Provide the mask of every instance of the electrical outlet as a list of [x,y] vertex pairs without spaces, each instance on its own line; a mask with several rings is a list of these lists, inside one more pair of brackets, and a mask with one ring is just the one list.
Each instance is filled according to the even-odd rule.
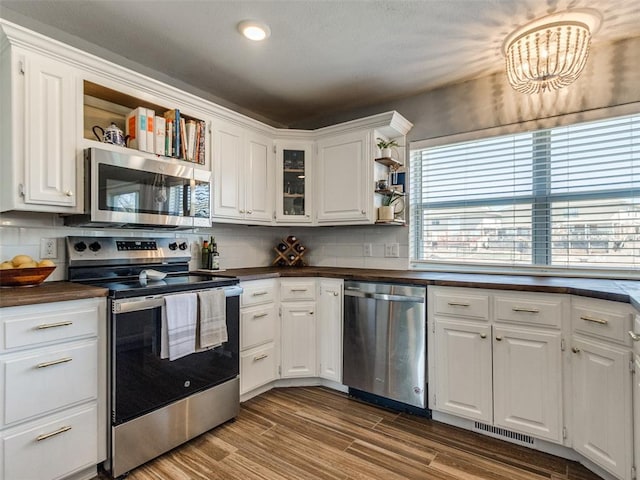
[[397,243],[392,243],[388,244],[385,244],[385,257],[399,257],[399,244]]
[[363,256],[366,257],[371,257],[372,255],[372,244],[370,243],[364,243],[363,246]]
[[57,258],[57,240],[54,238],[41,238],[40,251],[40,259],[53,259]]

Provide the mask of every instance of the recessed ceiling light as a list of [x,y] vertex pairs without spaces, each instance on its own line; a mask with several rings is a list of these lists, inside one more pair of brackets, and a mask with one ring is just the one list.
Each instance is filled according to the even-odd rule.
[[238,30],[247,38],[254,41],[260,41],[264,40],[269,37],[271,32],[269,27],[263,23],[251,20],[247,20],[239,23],[238,26]]

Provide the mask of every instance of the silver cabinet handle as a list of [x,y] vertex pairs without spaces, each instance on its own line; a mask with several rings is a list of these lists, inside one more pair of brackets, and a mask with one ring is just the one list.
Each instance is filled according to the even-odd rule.
[[480,338],[485,339],[487,336],[487,334],[483,334],[485,333],[481,334],[480,333]]
[[65,190],[64,193],[64,195],[68,197],[72,197],[74,195],[73,192],[74,191],[69,190]]
[[258,361],[264,359],[268,357],[268,354],[264,353],[263,354],[257,355],[253,357],[253,361]]
[[503,338],[499,336],[498,335],[495,339],[497,340],[495,341],[502,341]]
[[290,291],[293,292],[305,292],[309,289],[305,288],[291,288]]
[[41,324],[36,326],[35,329],[39,330],[58,327],[67,326],[71,325],[74,323],[71,321],[65,321],[61,322],[45,324]]
[[365,210],[361,210],[361,212],[364,216],[366,213],[366,211]]
[[258,314],[254,314],[253,317],[254,319],[261,318],[268,316],[268,313],[260,313]]
[[515,312],[535,313],[539,313],[540,312],[539,309],[530,308],[522,307],[514,307],[511,309]]
[[265,295],[269,292],[265,291],[258,291],[260,292],[256,292],[252,293],[252,296],[260,296]]
[[332,292],[333,294],[333,296],[339,296],[339,293],[337,292]]
[[455,302],[448,302],[448,305],[451,306],[469,307],[471,305],[467,303]]
[[58,364],[65,363],[72,361],[72,357],[66,357],[48,362],[44,362],[36,365],[36,368],[43,368],[56,365]]
[[572,347],[572,349],[571,349],[574,354],[576,354],[580,352],[580,349],[576,347]]
[[72,427],[68,425],[60,428],[52,432],[44,434],[42,434],[36,437],[36,441],[40,441],[45,440],[52,437],[68,431],[72,429]]
[[315,313],[312,311],[310,311],[309,314],[312,315]]
[[245,210],[239,210],[239,213],[244,214],[245,212]]
[[636,334],[635,332],[631,331],[628,332],[628,333],[631,338],[634,342],[636,342],[640,341],[640,334]]
[[586,321],[603,325],[607,325],[608,324],[608,320],[594,317],[586,316],[581,316],[580,319]]
[[245,213],[250,214],[254,213],[251,211],[253,210],[249,210]]

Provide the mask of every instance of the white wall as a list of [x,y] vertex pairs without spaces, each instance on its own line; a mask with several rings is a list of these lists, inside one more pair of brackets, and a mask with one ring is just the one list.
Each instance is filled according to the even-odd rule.
[[[192,268],[198,268],[199,249],[204,239],[215,236],[221,256],[221,268],[239,268],[271,265],[275,255],[273,249],[281,239],[294,234],[308,248],[304,258],[312,266],[336,266],[345,267],[406,269],[408,264],[408,236],[406,227],[387,226],[331,227],[259,227],[217,224],[211,229],[200,229],[195,233],[113,229],[87,229],[63,226],[61,218],[48,214],[10,212],[0,215],[0,261],[8,260],[19,254],[27,254],[35,258],[40,259],[40,242],[42,238],[57,238],[58,257],[54,261],[58,267],[46,281],[62,280],[66,278],[66,237],[87,235],[98,236],[152,237],[159,236],[187,238],[191,242]],[[400,243],[400,258],[384,258],[384,243]],[[372,257],[363,257],[363,246],[364,242],[372,244]]]

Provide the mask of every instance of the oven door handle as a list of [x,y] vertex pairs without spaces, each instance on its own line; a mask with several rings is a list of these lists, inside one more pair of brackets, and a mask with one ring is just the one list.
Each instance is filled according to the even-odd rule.
[[115,300],[112,303],[112,312],[118,314],[131,312],[152,309],[164,306],[164,296],[160,296],[158,297],[153,297],[137,299]]

